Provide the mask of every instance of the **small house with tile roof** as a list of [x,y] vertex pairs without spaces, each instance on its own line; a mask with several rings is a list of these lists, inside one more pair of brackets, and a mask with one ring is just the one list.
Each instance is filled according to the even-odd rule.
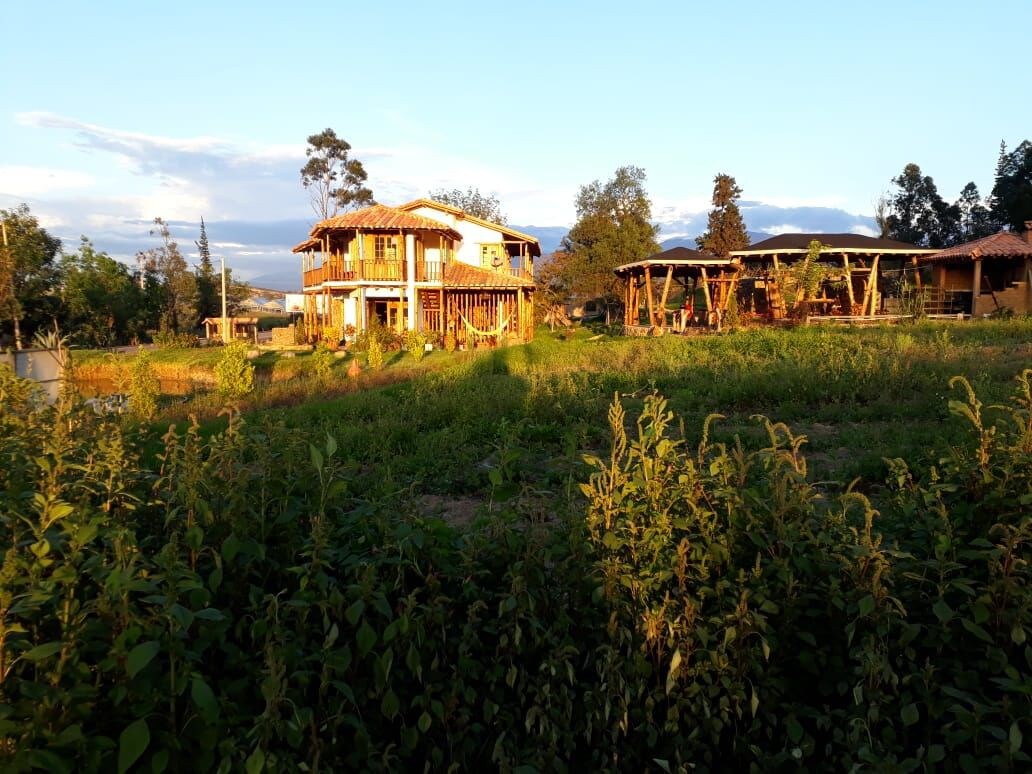
[[932,267],[932,294],[944,305],[949,305],[954,311],[975,316],[982,316],[1007,310],[1020,314],[1032,313],[1032,221],[1027,221],[1023,235],[1006,231],[926,255],[918,259],[921,265]]
[[496,343],[509,340],[526,341],[533,337],[533,259],[541,254],[537,239],[507,227],[467,215],[460,209],[422,199],[397,207],[376,205],[323,220],[314,226],[308,238],[292,249],[302,257],[305,328],[313,338],[338,335],[351,327],[357,332],[366,329],[374,319],[400,333],[409,329],[443,335],[452,333],[461,344]]

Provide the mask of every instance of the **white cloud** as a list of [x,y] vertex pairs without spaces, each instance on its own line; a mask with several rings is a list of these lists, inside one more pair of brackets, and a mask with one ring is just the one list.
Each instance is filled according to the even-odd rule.
[[13,197],[32,197],[48,195],[56,192],[87,188],[94,183],[94,178],[90,175],[77,171],[34,166],[12,165],[10,166],[0,166],[0,191]]
[[872,237],[879,237],[879,232],[874,229],[862,224],[858,224],[851,227],[850,232],[856,234]]
[[768,226],[758,229],[763,233],[774,235],[786,233],[798,233],[804,231],[799,226],[788,224],[782,224],[780,225]]
[[835,195],[812,197],[804,197],[780,195],[775,194],[752,197],[747,201],[743,201],[742,208],[746,209],[753,205],[770,206],[785,208],[823,207],[840,209],[844,207],[846,201],[843,197]]

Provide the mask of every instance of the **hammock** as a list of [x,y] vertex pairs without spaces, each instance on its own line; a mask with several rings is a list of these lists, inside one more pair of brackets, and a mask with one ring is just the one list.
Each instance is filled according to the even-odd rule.
[[476,336],[485,337],[499,336],[506,328],[512,316],[510,314],[496,329],[489,331],[482,331],[475,328],[460,312],[460,316],[468,332]]

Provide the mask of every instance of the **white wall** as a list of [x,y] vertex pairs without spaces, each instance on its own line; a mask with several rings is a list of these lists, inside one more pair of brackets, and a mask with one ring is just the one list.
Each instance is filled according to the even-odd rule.
[[411,211],[415,214],[432,219],[452,227],[462,235],[462,241],[457,247],[456,258],[464,263],[480,267],[480,245],[484,243],[500,243],[506,238],[500,231],[482,226],[457,217],[450,213],[427,206],[422,206]]

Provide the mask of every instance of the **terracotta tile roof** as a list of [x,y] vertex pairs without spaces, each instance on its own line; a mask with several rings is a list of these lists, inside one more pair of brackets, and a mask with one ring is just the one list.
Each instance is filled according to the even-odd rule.
[[1032,244],[1013,232],[1003,231],[996,234],[966,243],[954,246],[933,254],[919,258],[920,263],[930,263],[971,260],[975,257],[1002,257],[1025,258],[1032,257]]
[[444,223],[397,209],[377,204],[369,207],[340,215],[321,221],[314,226],[311,232],[311,237],[317,237],[329,230],[349,230],[358,229],[371,230],[430,231],[442,234],[456,240],[461,240],[462,235]]
[[490,270],[472,266],[458,261],[453,261],[446,264],[444,269],[443,284],[445,288],[495,288],[500,289],[513,288],[534,287],[534,282],[529,279],[515,276],[509,273]]
[[299,253],[311,250],[319,249],[321,244],[319,240],[311,237],[293,247],[291,251],[293,253]]
[[878,238],[852,233],[787,233],[774,236],[739,250],[730,252],[732,256],[744,256],[790,252],[808,252],[810,241],[817,240],[831,248],[827,252],[843,251],[876,254],[889,251],[916,254],[931,252],[927,248],[923,248],[907,243],[889,239]]
[[541,255],[539,242],[536,238],[507,226],[473,216],[467,213],[460,208],[430,199],[422,198],[398,206],[398,209],[409,211],[423,207],[427,207],[451,214],[461,219],[492,229],[496,230],[513,239],[527,242],[530,248],[531,254],[537,257]]

